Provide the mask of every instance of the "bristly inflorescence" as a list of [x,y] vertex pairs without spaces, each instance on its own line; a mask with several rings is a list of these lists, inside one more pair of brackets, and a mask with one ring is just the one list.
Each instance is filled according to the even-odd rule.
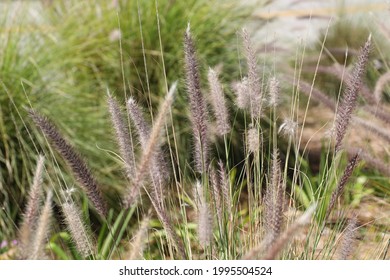
[[208,74],[208,80],[210,88],[211,97],[212,105],[216,119],[217,125],[217,129],[218,135],[222,136],[227,134],[230,130],[229,115],[223,90],[222,86],[218,78],[218,74],[215,70],[210,68]]
[[33,233],[39,218],[39,211],[41,206],[42,184],[43,178],[44,160],[44,156],[40,155],[37,162],[36,169],[34,174],[33,183],[31,186],[28,196],[27,205],[24,213],[23,222],[20,229],[20,235],[21,257],[26,258],[25,252],[27,252],[30,245],[32,241]]
[[247,104],[249,104],[250,113],[252,118],[260,118],[262,111],[262,107],[263,99],[261,86],[261,80],[258,73],[257,65],[257,61],[256,54],[254,49],[249,35],[245,27],[242,31],[242,37],[244,49],[244,52],[246,59],[248,70],[247,80],[248,82],[248,88],[247,86],[248,91],[246,95],[248,98]]
[[356,166],[359,162],[359,153],[356,153],[350,160],[346,168],[345,169],[343,174],[336,188],[333,192],[327,209],[326,218],[328,218],[332,210],[333,209],[338,198],[343,192],[346,185],[346,184],[351,176]]
[[128,125],[124,122],[124,117],[121,111],[118,103],[113,96],[109,95],[108,98],[108,106],[111,118],[115,131],[117,140],[121,155],[125,163],[126,175],[130,179],[134,176],[135,172],[135,164],[133,144],[131,140]]
[[358,60],[348,81],[346,87],[343,97],[338,107],[335,121],[336,139],[335,149],[336,153],[340,151],[342,146],[342,140],[343,140],[352,117],[352,114],[356,107],[358,98],[359,91],[363,83],[364,74],[365,74],[368,61],[369,55],[371,48],[371,34],[367,41],[361,50],[359,55]]
[[185,69],[187,90],[189,98],[192,125],[195,149],[194,151],[196,171],[203,174],[208,167],[209,161],[209,157],[208,153],[209,148],[208,131],[208,115],[205,101],[201,91],[199,68],[196,53],[195,46],[190,31],[190,27],[189,24],[184,36]]
[[33,110],[30,110],[29,113],[31,118],[53,145],[55,149],[59,152],[71,169],[73,173],[80,185],[82,187],[100,215],[104,217],[107,213],[107,207],[105,202],[102,197],[99,187],[94,177],[84,161],[74,149],[63,137],[59,131],[46,117],[41,115]]

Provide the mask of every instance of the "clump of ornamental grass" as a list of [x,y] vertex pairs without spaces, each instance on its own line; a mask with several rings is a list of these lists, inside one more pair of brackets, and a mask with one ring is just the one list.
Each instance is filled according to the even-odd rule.
[[[344,167],[342,143],[347,130],[354,119],[353,112],[357,106],[357,96],[368,54],[370,40],[366,43],[343,99],[338,105],[330,99],[322,99],[336,111],[335,122],[336,146],[328,145],[329,161],[324,167],[316,190],[301,206],[296,198],[308,180],[303,166],[304,162],[297,139],[299,119],[293,114],[281,123],[277,116],[281,108],[281,88],[275,76],[260,72],[257,62],[255,50],[246,29],[242,31],[243,51],[246,61],[246,78],[242,78],[235,86],[237,108],[247,114],[248,125],[242,132],[244,146],[240,150],[244,155],[243,169],[230,165],[229,134],[233,125],[224,87],[214,70],[208,70],[208,87],[203,85],[195,43],[189,25],[184,34],[185,83],[189,110],[189,123],[192,127],[193,151],[187,153],[186,170],[182,169],[176,161],[179,141],[170,142],[170,132],[176,123],[167,121],[174,102],[176,82],[168,89],[158,111],[149,123],[134,96],[125,101],[126,112],[113,97],[109,96],[107,101],[123,169],[127,179],[120,195],[123,209],[117,217],[113,217],[113,211],[105,208],[98,182],[81,157],[48,119],[35,111],[30,110],[30,116],[51,145],[63,157],[91,203],[106,223],[98,237],[97,246],[75,202],[68,198],[61,204],[65,220],[76,250],[84,258],[95,258],[114,257],[136,259],[142,258],[185,259],[251,259],[328,258],[336,244],[335,231],[341,227],[340,221],[336,223],[334,234],[327,237],[329,218],[342,198],[360,158],[364,159],[364,152],[354,153]],[[47,225],[51,197],[50,191],[43,210],[38,216],[37,234],[33,239],[34,248],[31,254],[32,258],[43,255],[40,250],[48,232]],[[125,244],[131,244],[129,252],[124,253],[119,245],[132,220],[142,221]],[[224,138],[225,151],[214,150],[210,127],[214,119],[218,137]],[[352,222],[347,228],[341,258],[348,258],[352,251],[348,239],[355,227]],[[206,99],[204,88],[209,88],[211,97]],[[286,151],[281,144],[286,139],[289,143]],[[169,148],[167,152],[161,146],[165,140]],[[166,166],[169,157],[173,168]],[[311,93],[314,98],[322,93]],[[297,98],[298,90],[291,98]],[[297,239],[303,234],[304,241]],[[209,113],[208,104],[212,109]],[[309,181],[311,186],[316,183]]]

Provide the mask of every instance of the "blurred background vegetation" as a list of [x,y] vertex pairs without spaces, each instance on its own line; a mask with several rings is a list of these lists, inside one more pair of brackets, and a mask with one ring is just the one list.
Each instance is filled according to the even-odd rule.
[[[222,62],[226,80],[230,81],[238,76],[236,32],[250,14],[248,7],[243,7],[235,1],[204,0],[174,1],[170,0],[156,1],[103,1],[97,0],[73,1],[44,1],[37,7],[34,15],[31,8],[23,0],[17,5],[2,4],[0,43],[0,199],[2,206],[0,221],[0,235],[11,236],[16,227],[14,222],[18,223],[26,191],[31,182],[31,176],[35,163],[34,155],[47,149],[43,139],[36,135],[30,136],[34,132],[26,117],[26,108],[32,106],[53,120],[87,160],[103,185],[113,190],[122,188],[124,183],[118,160],[106,151],[115,151],[115,146],[106,106],[107,90],[116,95],[123,105],[126,96],[135,96],[142,106],[152,111],[166,92],[166,82],[181,81],[173,114],[179,121],[176,133],[181,135],[189,129],[186,119],[185,95],[182,90],[183,68],[182,38],[188,23],[194,26],[197,46],[203,73],[207,65],[214,66]],[[191,147],[188,137],[179,137],[181,150],[179,154],[185,156]]]

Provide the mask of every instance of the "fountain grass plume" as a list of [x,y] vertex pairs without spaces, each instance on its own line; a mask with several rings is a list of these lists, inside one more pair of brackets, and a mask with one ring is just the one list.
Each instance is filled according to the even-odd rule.
[[187,29],[184,35],[185,70],[187,91],[189,99],[192,126],[194,141],[195,170],[200,173],[205,173],[208,167],[209,162],[209,158],[208,121],[207,110],[205,101],[201,91],[200,78],[198,62],[196,55],[195,45],[190,32],[190,27],[189,23]]
[[50,225],[50,221],[52,214],[52,208],[51,203],[52,197],[52,193],[50,190],[47,195],[46,200],[39,218],[32,240],[31,244],[29,244],[28,248],[28,252],[25,252],[29,259],[34,260],[43,259],[46,257],[44,252],[45,248],[44,244],[49,234]]
[[210,246],[212,240],[213,234],[213,220],[210,212],[210,208],[203,190],[201,183],[197,181],[194,189],[195,203],[197,208],[198,228],[198,236],[200,244],[203,248]]
[[327,210],[326,215],[326,219],[328,218],[330,214],[333,209],[338,198],[343,192],[348,181],[354,170],[356,166],[359,162],[359,153],[356,153],[349,161],[347,167],[346,167],[342,176],[337,186],[333,192],[332,193],[330,201]]
[[[169,178],[168,166],[164,163],[166,162],[160,148],[157,148],[155,152],[152,157],[152,162],[149,174],[154,188],[153,195],[157,198],[162,206],[163,194],[163,186]],[[128,112],[131,119],[135,126],[138,137],[142,147],[145,150],[147,146],[150,135],[151,130],[150,126],[146,121],[142,113],[140,108],[135,100],[131,96],[127,103]]]
[[41,205],[42,185],[43,179],[44,159],[44,155],[39,155],[34,175],[32,184],[28,195],[27,204],[26,208],[24,213],[23,222],[20,228],[19,235],[21,249],[20,251],[22,252],[28,247],[31,242],[31,235],[33,230],[36,226],[36,224],[39,218],[39,210]]
[[208,79],[210,90],[212,107],[216,118],[217,128],[218,135],[223,136],[230,132],[230,127],[228,110],[222,86],[218,78],[218,74],[214,69],[210,68],[208,74]]
[[217,219],[219,222],[220,226],[222,226],[223,216],[223,206],[222,202],[223,200],[222,196],[221,183],[219,179],[219,177],[215,168],[213,167],[210,172],[210,183],[212,194],[215,211],[217,215]]
[[344,91],[343,97],[337,109],[335,124],[336,137],[335,152],[338,153],[341,149],[343,140],[352,117],[353,112],[357,106],[358,95],[363,83],[364,74],[365,74],[368,61],[369,55],[371,48],[371,34],[362,48],[358,57],[358,61],[357,61],[349,79],[348,79],[345,92]]
[[124,120],[124,117],[121,111],[120,107],[118,103],[113,96],[109,95],[108,98],[108,106],[111,118],[114,128],[116,135],[117,142],[120,150],[121,157],[123,158],[125,165],[126,174],[129,179],[133,178],[135,171],[135,164],[133,144],[130,137],[129,128],[127,124]]
[[256,53],[253,47],[250,36],[245,28],[243,28],[241,33],[246,61],[247,64],[248,90],[247,96],[249,97],[249,101],[250,111],[252,118],[260,118],[262,111],[262,105],[263,99],[261,86],[261,81],[260,77],[258,73],[257,58]]
[[50,141],[54,147],[60,154],[66,162],[72,171],[76,179],[85,192],[97,211],[102,216],[106,216],[107,210],[106,202],[103,200],[100,189],[96,180],[85,162],[70,144],[65,139],[54,125],[45,117],[33,110],[29,110],[29,114],[36,125]]
[[356,213],[354,214],[351,219],[349,219],[343,236],[341,245],[339,253],[339,259],[343,260],[347,260],[352,254],[354,249],[355,249],[355,241],[357,230],[357,226],[358,222]]
[[158,115],[154,124],[148,140],[147,144],[143,150],[140,162],[138,166],[136,174],[131,189],[127,193],[124,198],[123,202],[125,207],[128,208],[133,205],[136,201],[140,193],[141,188],[144,181],[147,173],[150,168],[154,154],[158,150],[162,127],[163,127],[165,121],[166,115],[170,108],[172,104],[175,91],[176,91],[177,83],[175,82],[170,89],[161,107],[160,107]]
[[279,153],[278,149],[274,149],[272,156],[270,175],[270,179],[266,189],[266,193],[264,198],[265,206],[265,216],[264,216],[266,232],[267,236],[269,236],[269,241],[272,242],[279,236],[282,226],[283,203],[284,197],[284,190],[282,184],[282,179],[280,167]]
[[90,233],[87,229],[85,224],[82,220],[81,212],[73,202],[69,201],[63,203],[62,206],[66,224],[71,234],[73,240],[76,246],[78,252],[85,258],[93,254],[93,247],[90,235]]

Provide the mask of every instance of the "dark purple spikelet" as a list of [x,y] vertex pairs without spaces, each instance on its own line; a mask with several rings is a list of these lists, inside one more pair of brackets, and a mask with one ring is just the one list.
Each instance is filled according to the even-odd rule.
[[61,155],[71,169],[75,177],[93,204],[100,215],[105,216],[107,212],[107,206],[103,199],[97,183],[91,172],[82,158],[74,149],[63,137],[58,130],[46,117],[41,115],[33,110],[29,110],[29,114],[36,125],[50,141],[54,147]]
[[340,152],[342,145],[342,141],[345,135],[350,122],[352,117],[352,114],[355,109],[357,105],[358,93],[362,86],[363,80],[365,73],[371,47],[371,37],[370,35],[367,41],[361,50],[359,56],[349,80],[348,80],[344,94],[338,108],[335,122],[336,138],[335,153]]
[[343,192],[348,181],[354,170],[356,166],[359,162],[359,153],[356,153],[350,160],[348,163],[347,167],[346,167],[342,176],[336,188],[333,192],[328,206],[326,215],[326,219],[328,218],[332,210],[333,209],[338,198]]
[[208,152],[209,146],[207,134],[207,117],[206,104],[200,88],[200,79],[196,54],[195,46],[191,35],[189,25],[184,36],[185,69],[187,90],[189,99],[191,115],[191,119],[195,141],[195,163],[196,171],[200,173],[204,173],[208,166],[209,161],[208,156]]

